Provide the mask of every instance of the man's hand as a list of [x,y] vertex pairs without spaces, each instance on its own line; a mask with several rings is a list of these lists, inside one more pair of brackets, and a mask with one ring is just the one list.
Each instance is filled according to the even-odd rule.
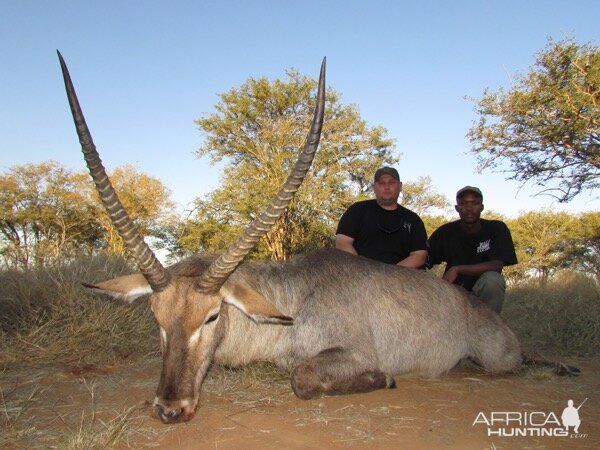
[[451,283],[455,282],[459,274],[459,266],[453,266],[455,267],[451,267],[448,271],[447,270],[443,276],[444,277],[442,278]]
[[475,276],[478,277],[482,274],[489,271],[495,271],[501,274],[504,265],[503,261],[495,260],[469,265],[459,265],[450,267],[443,276],[445,280],[451,283],[455,282],[459,275]]

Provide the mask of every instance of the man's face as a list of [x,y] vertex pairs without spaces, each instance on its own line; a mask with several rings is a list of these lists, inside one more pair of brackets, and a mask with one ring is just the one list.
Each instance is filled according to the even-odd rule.
[[458,199],[455,208],[463,222],[467,224],[472,224],[478,222],[484,206],[480,197],[473,193],[467,192]]
[[392,176],[385,173],[384,175],[380,176],[378,180],[373,183],[373,188],[377,202],[382,206],[392,206],[396,204],[402,188],[402,183],[397,180]]

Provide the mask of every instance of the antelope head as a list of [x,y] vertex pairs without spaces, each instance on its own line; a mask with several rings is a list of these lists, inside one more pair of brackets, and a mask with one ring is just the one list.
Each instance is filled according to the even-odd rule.
[[86,286],[103,293],[130,302],[139,296],[150,294],[151,309],[159,326],[163,359],[161,375],[154,402],[154,412],[165,423],[188,421],[194,416],[199,400],[201,384],[210,365],[217,346],[224,336],[227,319],[221,308],[223,303],[231,304],[256,321],[291,324],[293,319],[282,313],[260,294],[246,285],[227,280],[264,234],[268,232],[294,196],[309,169],[318,146],[323,122],[325,102],[325,58],[321,66],[316,106],[311,127],[302,150],[292,171],[272,202],[248,227],[245,231],[227,251],[200,270],[187,271],[164,268],[141,237],[117,196],[109,180],[93,141],[82,112],[66,65],[59,51],[59,57],[68,99],[79,139],[87,166],[104,206],[130,253],[136,261],[141,273],[118,278]]

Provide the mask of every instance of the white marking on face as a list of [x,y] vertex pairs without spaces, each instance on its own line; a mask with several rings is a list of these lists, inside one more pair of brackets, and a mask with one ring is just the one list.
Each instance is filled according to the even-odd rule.
[[145,295],[152,294],[153,292],[152,288],[148,285],[140,287],[138,287],[134,288],[129,291],[123,296],[123,300],[128,301],[126,302],[130,303],[137,298],[142,296]]
[[227,293],[225,298],[224,299],[225,302],[232,305],[239,309],[244,313],[249,315],[248,311],[246,309],[245,305],[230,293]]
[[[219,313],[220,309],[219,307],[210,310],[205,319],[205,323],[199,327],[193,332],[188,341],[188,346],[191,347],[195,346],[198,342],[203,328],[206,324],[206,320],[215,315]],[[209,326],[214,324],[220,319],[218,315],[214,321],[208,323]]]
[[190,337],[188,343],[189,347],[192,347],[196,345],[199,340],[202,329],[202,326],[199,327],[199,328],[194,331]]
[[153,292],[152,288],[148,285],[147,286],[137,287],[129,291],[128,294],[129,296],[133,296],[133,295],[137,296],[154,293]]
[[164,345],[166,346],[167,342],[167,334],[165,329],[161,327],[160,328],[160,332],[163,344]]

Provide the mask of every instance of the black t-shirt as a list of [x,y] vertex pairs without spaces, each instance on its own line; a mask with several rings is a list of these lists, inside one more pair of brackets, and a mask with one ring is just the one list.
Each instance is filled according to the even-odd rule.
[[[517,263],[513,241],[509,230],[503,221],[481,219],[481,230],[476,234],[468,235],[461,229],[459,220],[442,225],[432,234],[429,240],[429,252],[428,267],[445,262],[447,263],[446,271],[451,267],[458,265],[467,265],[476,264],[493,260],[503,261],[505,266],[512,265]],[[478,277],[460,274],[455,282],[468,290],[472,289]]]
[[410,253],[414,251],[427,249],[427,236],[423,222],[418,215],[400,205],[394,210],[390,211],[380,207],[374,199],[355,203],[350,206],[340,219],[336,233],[345,235],[354,239],[353,245],[359,255],[390,264],[395,264],[408,257]]

